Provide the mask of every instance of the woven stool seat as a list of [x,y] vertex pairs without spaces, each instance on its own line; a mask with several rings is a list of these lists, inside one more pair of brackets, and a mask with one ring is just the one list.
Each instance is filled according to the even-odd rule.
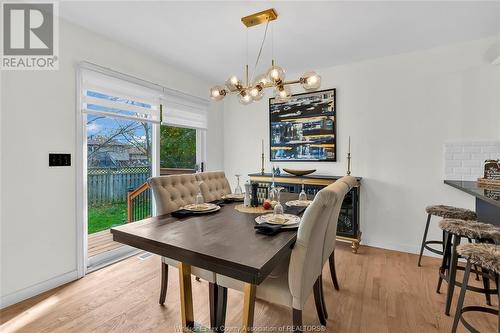
[[426,212],[431,215],[438,216],[443,218],[447,218],[465,220],[476,220],[477,216],[475,212],[467,209],[444,205],[434,205],[426,207]]
[[468,221],[457,219],[444,219],[439,222],[439,227],[443,230],[449,233],[463,237],[466,237],[472,239],[480,239],[494,240],[500,240],[500,228],[493,225],[485,223]]
[[466,244],[458,246],[457,249],[458,254],[465,258],[470,260],[472,263],[491,271],[500,274],[500,245],[480,243],[476,244]]

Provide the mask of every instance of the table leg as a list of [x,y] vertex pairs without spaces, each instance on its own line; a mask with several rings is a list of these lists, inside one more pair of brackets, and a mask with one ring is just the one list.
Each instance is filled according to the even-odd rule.
[[253,325],[254,317],[255,300],[256,294],[256,285],[249,283],[244,283],[244,298],[242,322],[242,332],[249,332]]
[[191,273],[191,266],[187,264],[181,262],[179,265],[179,275],[180,291],[181,313],[181,324],[184,332],[191,332],[194,326],[194,322],[193,303],[192,296]]

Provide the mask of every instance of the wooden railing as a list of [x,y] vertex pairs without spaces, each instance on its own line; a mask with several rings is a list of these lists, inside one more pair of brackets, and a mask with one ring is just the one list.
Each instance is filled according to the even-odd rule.
[[[146,182],[141,185],[135,189],[128,192],[127,195],[127,219],[128,223],[140,220],[151,216],[152,210],[152,199],[151,190],[148,183]],[[162,168],[160,168],[160,175],[164,176],[165,175],[186,174],[195,173],[195,169]]]
[[127,220],[129,223],[135,221],[143,219],[151,216],[152,203],[151,196],[151,191],[148,183],[146,182],[139,187],[132,191],[128,192],[127,197]]

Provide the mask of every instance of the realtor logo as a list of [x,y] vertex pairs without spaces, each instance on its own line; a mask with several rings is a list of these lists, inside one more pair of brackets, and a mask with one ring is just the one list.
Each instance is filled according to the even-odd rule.
[[2,3],[2,57],[0,65],[0,69],[7,70],[51,70],[58,69],[57,41],[58,33],[57,8],[57,3]]

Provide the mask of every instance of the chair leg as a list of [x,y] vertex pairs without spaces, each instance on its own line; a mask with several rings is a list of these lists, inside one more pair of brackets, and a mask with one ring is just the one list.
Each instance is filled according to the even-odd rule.
[[465,269],[464,276],[460,293],[457,305],[452,328],[452,333],[456,333],[457,327],[458,327],[458,323],[460,319],[464,301],[466,291],[470,273],[471,267],[472,266],[470,262],[471,261],[467,261],[466,267]]
[[451,234],[444,232],[443,233],[444,237],[443,248],[443,256],[441,265],[439,269],[439,274],[437,287],[436,292],[440,294],[440,290],[442,283],[443,278],[441,276],[446,270],[448,266],[448,259],[450,255],[451,240],[452,236]]
[[482,268],[481,269],[481,270],[483,274],[482,278],[483,282],[483,285],[486,292],[485,294],[486,300],[486,304],[490,306],[492,305],[491,302],[491,296],[488,292],[490,291],[490,281],[488,277],[486,276],[488,272],[486,269]]
[[[450,268],[448,274],[448,285],[446,303],[445,315],[449,316],[452,302],[455,284],[456,278],[456,274],[458,258],[458,254],[456,251],[457,246],[460,244],[460,237],[454,234],[453,239],[453,243],[451,251],[451,257]],[[466,281],[465,284],[466,286],[468,281]]]
[[168,280],[168,266],[167,264],[162,262],[161,271],[161,288],[159,302],[160,305],[163,305],[165,302],[167,292]]
[[495,274],[495,282],[497,290],[498,302],[499,306],[498,323],[498,332],[500,333],[500,283],[499,274]]
[[335,251],[333,251],[329,258],[329,265],[332,279],[334,287],[337,290],[339,290],[339,285],[338,280],[336,275],[335,262]]
[[[478,266],[476,265],[474,265],[475,274],[476,278],[476,281],[479,281],[480,280],[478,270]],[[469,244],[473,243],[472,239],[468,237],[467,240],[468,238],[468,243],[471,243]]]
[[431,214],[428,214],[428,215],[425,228],[420,251],[418,262],[418,267],[422,266],[421,265],[421,260],[423,253],[425,244],[427,237],[429,226],[431,218]]
[[292,309],[293,315],[293,332],[303,332],[302,323],[302,310],[299,310],[294,308]]
[[321,274],[316,281],[314,285],[313,289],[315,304],[319,320],[321,324],[321,325],[325,326],[326,324],[326,320],[322,302],[321,297],[321,286],[320,288],[321,280]]
[[320,293],[322,304],[323,311],[325,319],[328,319],[328,314],[325,300],[323,288],[323,284],[322,275],[320,275]]

